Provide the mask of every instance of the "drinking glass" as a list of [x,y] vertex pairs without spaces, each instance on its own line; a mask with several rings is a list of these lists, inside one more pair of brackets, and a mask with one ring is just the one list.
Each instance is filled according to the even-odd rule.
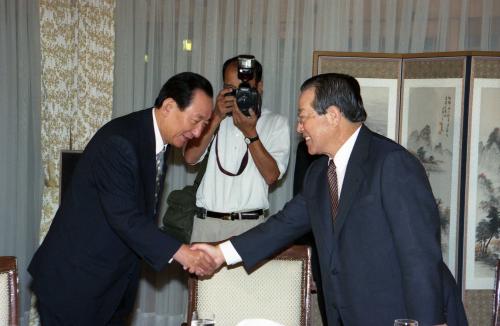
[[394,326],[418,326],[418,321],[410,319],[396,319],[394,322]]
[[215,326],[215,317],[213,313],[200,314],[195,312],[194,311],[193,316],[191,323],[191,326]]

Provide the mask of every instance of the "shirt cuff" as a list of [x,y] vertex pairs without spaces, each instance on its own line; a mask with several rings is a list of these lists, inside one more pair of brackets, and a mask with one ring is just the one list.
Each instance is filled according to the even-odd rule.
[[230,241],[226,241],[220,244],[219,245],[219,249],[220,248],[224,256],[227,265],[233,265],[238,263],[242,261],[242,259]]

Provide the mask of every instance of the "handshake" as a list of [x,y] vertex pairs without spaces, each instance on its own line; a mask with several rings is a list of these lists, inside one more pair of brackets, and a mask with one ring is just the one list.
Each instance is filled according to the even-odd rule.
[[178,251],[174,254],[173,259],[182,265],[184,269],[198,276],[211,276],[225,261],[224,255],[218,246],[214,246],[209,244],[200,243],[189,246],[190,245],[182,244]]

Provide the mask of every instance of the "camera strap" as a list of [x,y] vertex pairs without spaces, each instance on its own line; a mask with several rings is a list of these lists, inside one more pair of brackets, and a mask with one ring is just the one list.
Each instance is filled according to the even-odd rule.
[[239,168],[236,174],[228,171],[223,168],[220,162],[219,156],[218,153],[218,131],[216,135],[215,145],[216,159],[218,167],[223,174],[230,176],[237,176],[241,174],[243,172],[247,165],[248,161],[248,145],[244,156],[243,157]]

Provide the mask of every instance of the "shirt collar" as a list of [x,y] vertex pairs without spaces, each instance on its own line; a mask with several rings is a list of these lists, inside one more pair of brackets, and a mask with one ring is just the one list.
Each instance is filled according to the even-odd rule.
[[[333,159],[336,167],[336,170],[339,171],[339,169],[343,171],[346,169],[349,159],[358,136],[361,128],[361,125],[348,139],[339,149],[335,155]],[[328,162],[329,163],[332,158],[330,158]]]
[[163,151],[165,151],[168,145],[169,144],[164,144],[163,141],[158,125],[155,114],[155,109],[153,106],[152,112],[154,128],[155,138],[155,153],[156,155]]

